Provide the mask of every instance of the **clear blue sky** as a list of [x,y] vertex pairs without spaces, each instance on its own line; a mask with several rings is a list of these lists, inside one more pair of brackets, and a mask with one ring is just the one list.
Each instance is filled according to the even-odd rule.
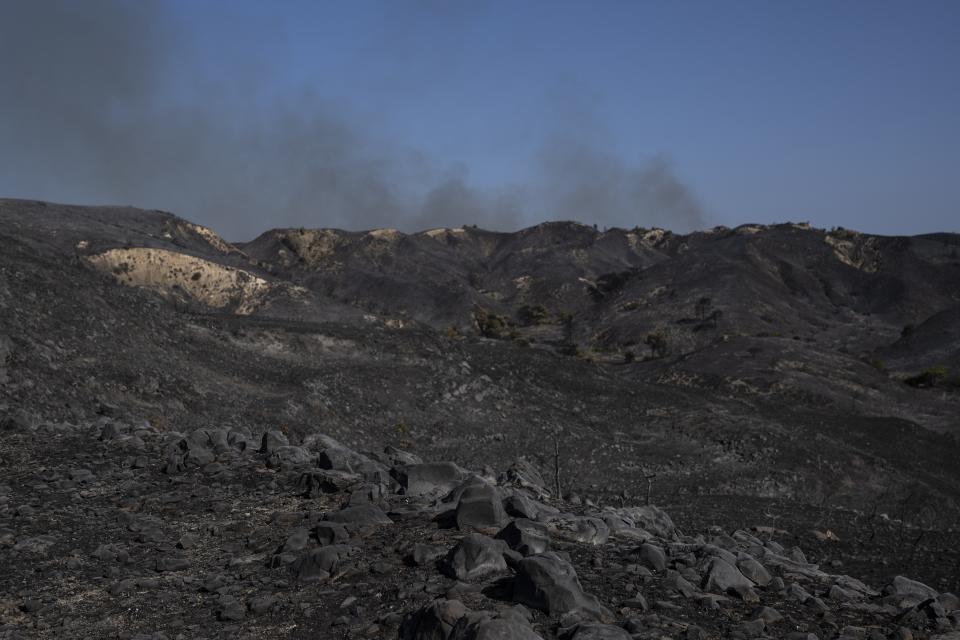
[[[214,226],[230,237],[249,236],[270,226],[426,226],[479,221],[482,226],[520,226],[553,217],[622,225],[655,223],[676,228],[794,220],[888,234],[960,229],[960,1],[460,2],[264,2],[173,0],[152,5],[100,0],[84,3],[0,0],[0,21],[43,40],[43,54],[22,35],[19,45],[41,60],[0,63],[2,86],[24,86],[24,77],[72,78],[71,95],[49,87],[0,96],[0,195],[162,207]],[[52,38],[51,31],[84,27],[75,5],[88,7],[97,17],[94,35],[111,46],[90,52],[88,38]],[[39,102],[53,103],[46,120],[36,115]],[[59,118],[57,108],[96,116]]]

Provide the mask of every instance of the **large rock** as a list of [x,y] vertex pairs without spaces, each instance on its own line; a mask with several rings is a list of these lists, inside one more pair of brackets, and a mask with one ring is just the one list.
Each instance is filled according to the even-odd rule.
[[692,598],[700,595],[700,589],[686,579],[677,572],[672,570],[668,572],[663,584],[665,588],[676,591],[687,598]]
[[389,481],[389,473],[386,466],[344,446],[336,446],[323,449],[317,456],[317,466],[322,469],[340,471],[361,475],[365,479],[378,482]]
[[399,632],[399,640],[543,640],[532,630],[528,621],[517,615],[512,615],[510,610],[503,611],[498,615],[484,611],[474,612],[469,610],[458,600],[438,599],[407,615],[401,624]]
[[370,458],[388,467],[396,467],[410,465],[423,464],[422,458],[408,451],[387,445],[380,454],[376,452],[368,454]]
[[576,517],[576,518],[558,523],[558,528],[565,538],[578,542],[593,545],[600,545],[604,543],[609,539],[610,529],[604,521],[598,518],[590,517]]
[[337,570],[345,559],[350,555],[351,549],[344,545],[330,545],[302,553],[291,565],[291,570],[295,578],[302,582],[314,582],[327,579]]
[[448,640],[543,640],[528,624],[515,619],[493,619],[484,617],[476,618],[469,616],[464,616],[456,624]]
[[438,599],[428,604],[420,609],[405,616],[400,626],[399,635],[400,640],[448,640],[453,629],[459,620],[465,616],[468,610],[463,603],[457,600]]
[[532,520],[546,521],[551,516],[558,514],[559,510],[551,506],[530,498],[520,493],[517,493],[504,499],[503,506],[507,514],[513,517],[524,518]]
[[508,548],[505,542],[476,533],[472,533],[464,537],[447,555],[441,563],[441,570],[447,575],[455,579],[469,581],[480,579],[496,573],[504,572],[508,569],[502,553]]
[[884,587],[883,591],[884,595],[891,596],[899,606],[904,607],[914,606],[928,599],[936,599],[939,595],[937,591],[922,583],[902,576],[896,576],[891,583]]
[[457,526],[460,530],[474,530],[484,532],[492,532],[501,528],[507,519],[500,496],[495,487],[483,482],[479,482],[468,486],[460,495],[456,510],[455,518]]
[[303,496],[309,498],[314,498],[324,494],[344,492],[354,487],[361,482],[361,477],[356,474],[340,471],[313,469],[309,469],[300,474],[297,481],[297,488],[301,491]]
[[664,511],[653,505],[645,505],[640,507],[606,508],[603,513],[604,517],[608,514],[613,515],[633,527],[642,529],[661,538],[669,540],[677,539],[677,530],[671,519]]
[[470,474],[464,469],[452,462],[434,462],[396,467],[393,473],[395,478],[402,488],[405,494],[414,496],[425,495],[445,495],[462,483]]
[[298,446],[287,445],[274,448],[268,455],[267,460],[267,465],[272,468],[286,470],[312,465],[314,462],[314,456],[307,450]]
[[613,622],[612,613],[601,605],[596,597],[584,593],[575,570],[571,564],[552,552],[541,554],[527,557],[520,561],[517,567],[517,574],[514,584],[513,599],[518,602],[547,612],[551,615],[562,615],[568,613],[575,613],[587,618],[598,620],[602,622]]
[[765,567],[749,554],[740,551],[737,556],[736,566],[744,576],[759,586],[766,586],[771,582],[772,577]]
[[639,547],[638,552],[639,557],[643,564],[656,571],[664,571],[667,565],[666,556],[664,550],[660,547],[649,543],[645,543]]
[[756,602],[760,599],[753,590],[754,583],[747,578],[736,568],[720,557],[713,557],[709,563],[703,585],[705,590],[717,593],[728,593],[736,595],[747,602]]
[[335,512],[325,514],[325,520],[340,523],[350,531],[354,531],[384,525],[390,525],[394,522],[376,505],[369,503],[365,503],[354,506],[350,506]]
[[279,447],[289,445],[289,441],[287,437],[283,432],[276,430],[270,430],[263,434],[259,451],[264,454],[270,454]]
[[550,538],[546,525],[523,518],[518,518],[510,523],[497,534],[496,538],[505,541],[510,548],[526,556],[540,554],[550,550]]
[[567,630],[561,636],[562,640],[631,640],[632,636],[624,629],[614,625],[591,622],[582,622]]
[[498,477],[498,483],[502,486],[511,486],[526,489],[539,497],[548,497],[550,493],[542,476],[539,471],[533,463],[527,459],[521,457],[512,463],[505,472]]

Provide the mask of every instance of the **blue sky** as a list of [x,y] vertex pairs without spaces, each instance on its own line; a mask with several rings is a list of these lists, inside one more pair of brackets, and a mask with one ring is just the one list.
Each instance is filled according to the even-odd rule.
[[[23,32],[48,35],[39,70],[28,61],[0,63],[0,75],[50,77],[54,88],[19,92],[17,109],[0,108],[0,195],[84,202],[117,202],[170,209],[236,237],[283,225],[410,228],[477,221],[483,226],[516,227],[556,217],[624,226],[661,224],[682,231],[695,227],[795,220],[881,233],[960,232],[960,2],[809,1],[721,2],[226,2],[174,0],[152,4],[99,0],[77,3],[5,1],[0,6]],[[87,51],[87,39],[68,37],[60,52],[49,33],[83,23],[77,4],[97,15],[94,31],[110,42],[112,29],[126,32],[108,52]],[[33,133],[42,141],[32,145],[20,121],[51,95],[64,110],[95,113],[99,121],[63,122],[54,108]],[[59,72],[81,79],[90,71],[90,96],[57,93]],[[121,72],[103,71],[119,59],[129,61]],[[92,168],[74,168],[85,153]]]

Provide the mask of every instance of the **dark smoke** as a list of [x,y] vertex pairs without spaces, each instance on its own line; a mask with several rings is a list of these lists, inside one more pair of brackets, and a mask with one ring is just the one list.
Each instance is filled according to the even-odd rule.
[[[168,18],[162,4],[148,0],[0,0],[0,196],[163,208],[208,225],[232,239],[248,239],[267,228],[280,226],[395,227],[407,230],[468,224],[508,231],[546,218],[573,219],[610,226],[658,225],[686,231],[704,224],[699,206],[662,159],[637,169],[585,141],[548,140],[533,166],[534,177],[524,186],[508,185],[499,190],[473,188],[463,167],[444,168],[416,151],[371,138],[363,124],[309,91],[291,97],[269,98],[269,70],[210,78],[180,26]],[[202,104],[176,97],[201,94]]]
[[580,140],[567,136],[556,136],[546,142],[540,152],[542,197],[554,217],[598,222],[608,226],[628,228],[636,226],[655,226],[686,231],[704,227],[706,218],[694,195],[676,178],[666,157],[657,157],[643,167],[628,166],[621,158],[598,147],[587,140]]

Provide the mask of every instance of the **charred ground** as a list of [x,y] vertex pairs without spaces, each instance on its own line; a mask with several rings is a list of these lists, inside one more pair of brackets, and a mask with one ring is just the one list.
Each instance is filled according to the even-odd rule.
[[[4,430],[1,524],[12,546],[68,524],[78,536],[53,536],[44,570],[71,576],[68,559],[92,552],[97,521],[114,518],[122,495],[141,496],[135,512],[167,514],[162,498],[185,478],[202,487],[204,475],[167,475],[158,448],[164,434],[215,428],[284,433],[293,443],[320,432],[360,451],[389,445],[429,460],[447,460],[494,475],[522,455],[552,484],[556,448],[560,450],[562,488],[574,505],[629,506],[650,500],[666,510],[685,534],[763,525],[786,531],[780,542],[801,545],[813,560],[879,585],[902,573],[944,591],[958,591],[960,357],[956,322],[960,301],[960,237],[951,234],[890,238],[790,224],[721,229],[681,236],[660,230],[601,230],[573,223],[549,223],[507,235],[466,227],[407,235],[392,231],[275,230],[247,243],[228,243],[210,231],[164,212],[1,200],[0,209],[0,414]],[[214,496],[176,499],[175,522],[230,527],[235,511],[199,506],[239,499],[231,480],[213,482]],[[322,508],[292,501],[279,478],[265,471],[253,485],[264,514]],[[112,449],[100,436],[108,422],[149,430],[145,452]],[[19,567],[2,587],[12,595],[33,589],[27,568]],[[29,593],[8,605],[31,633],[63,633],[30,624],[21,606]],[[78,586],[94,570],[78,559]],[[95,480],[69,479],[76,469],[92,470]],[[130,490],[131,477],[154,488]],[[82,499],[101,500],[85,513]]]

